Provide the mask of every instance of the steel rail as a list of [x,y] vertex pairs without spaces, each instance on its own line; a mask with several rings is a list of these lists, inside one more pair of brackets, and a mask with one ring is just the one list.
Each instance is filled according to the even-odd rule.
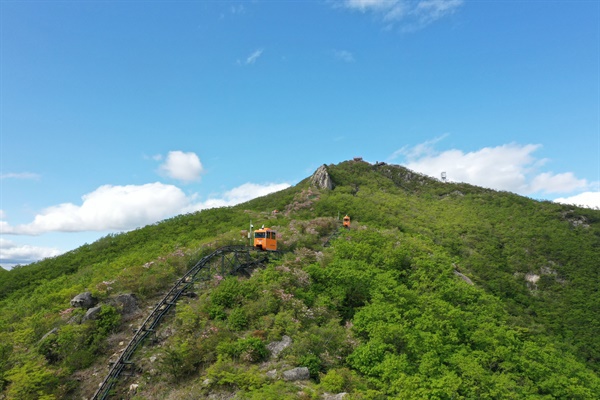
[[[104,400],[110,395],[110,391],[118,379],[125,366],[132,364],[131,358],[137,349],[151,332],[155,332],[155,328],[175,304],[179,298],[189,287],[193,286],[197,274],[206,267],[213,258],[229,253],[257,251],[255,247],[240,245],[233,245],[219,248],[203,258],[199,261],[184,275],[180,278],[155,307],[142,324],[135,332],[133,337],[117,359],[112,365],[106,377],[102,382],[92,398],[94,400]],[[254,266],[258,262],[248,262],[242,266]],[[234,266],[229,273],[234,273],[241,269]]]

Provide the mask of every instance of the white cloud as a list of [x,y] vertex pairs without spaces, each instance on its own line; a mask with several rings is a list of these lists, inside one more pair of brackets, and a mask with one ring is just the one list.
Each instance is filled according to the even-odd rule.
[[192,152],[185,153],[181,151],[172,151],[169,152],[165,161],[160,167],[160,171],[171,178],[187,182],[198,181],[203,171],[203,166],[198,156]]
[[262,55],[263,51],[263,49],[259,49],[255,51],[249,56],[248,56],[245,62],[245,64],[254,64],[258,58]]
[[286,183],[272,183],[262,184],[246,183],[226,192],[216,198],[211,198],[205,201],[191,205],[186,212],[195,211],[210,208],[229,206],[241,203],[259,197],[288,188],[290,185]]
[[166,185],[159,182],[137,186],[133,185],[121,186],[105,185],[88,194],[82,196],[82,204],[65,203],[47,208],[35,217],[33,222],[12,227],[6,223],[2,231],[7,234],[37,235],[48,232],[72,232],[87,231],[128,230],[175,215],[182,209],[190,204],[190,200],[181,189],[171,185]]
[[579,179],[575,177],[573,173],[569,172],[565,173],[554,174],[550,172],[544,172],[534,177],[529,186],[529,190],[533,193],[537,192],[552,193],[569,193],[587,187],[589,183],[584,179]]
[[41,175],[34,173],[27,172],[23,172],[21,173],[8,173],[0,175],[0,180],[9,179],[39,179]]
[[569,204],[596,209],[600,209],[600,191],[598,192],[585,192],[574,196],[562,198],[558,198],[553,201],[555,202],[565,204]]
[[6,214],[5,211],[0,209],[0,220],[1,220],[6,218]]
[[[340,5],[346,8],[359,11],[363,13],[372,13],[386,23],[402,22],[408,30],[413,30],[421,28],[435,21],[453,13],[464,4],[464,0],[357,0],[343,0]],[[340,2],[336,2],[335,4],[340,4]]]
[[0,238],[0,263],[6,266],[7,265],[13,266],[19,264],[27,264],[44,258],[53,257],[62,254],[60,250],[54,248],[40,247],[28,245],[21,245],[6,239]]
[[424,0],[417,3],[413,11],[414,13],[422,24],[428,24],[454,12],[459,7],[463,4],[463,0]]
[[0,221],[0,226],[3,234],[24,235],[38,235],[50,232],[116,231],[125,231],[156,222],[180,214],[210,208],[234,205],[289,187],[287,183],[278,184],[270,183],[264,185],[247,183],[202,202],[197,202],[197,194],[187,195],[178,187],[157,182],[143,185],[114,186],[108,185],[102,186],[90,193],[83,196],[81,205],[66,203],[46,208],[36,216],[31,223],[13,226],[4,221]]
[[543,193],[567,193],[587,188],[590,184],[584,179],[579,179],[569,172],[556,174],[549,172],[538,173],[539,168],[548,160],[535,158],[532,154],[542,146],[538,144],[530,144],[522,145],[513,143],[495,147],[486,147],[479,150],[465,153],[461,150],[453,149],[440,152],[435,150],[433,145],[442,138],[438,138],[411,148],[403,148],[393,153],[390,159],[394,159],[401,155],[405,157],[405,166],[413,170],[438,178],[442,172],[446,172],[448,180],[468,183],[493,189],[510,191],[522,194]]
[[334,50],[334,56],[338,59],[342,61],[350,63],[355,61],[354,57],[352,53],[346,50]]
[[343,2],[345,6],[352,9],[357,9],[364,12],[368,10],[376,10],[389,9],[399,2],[396,0],[347,0]]

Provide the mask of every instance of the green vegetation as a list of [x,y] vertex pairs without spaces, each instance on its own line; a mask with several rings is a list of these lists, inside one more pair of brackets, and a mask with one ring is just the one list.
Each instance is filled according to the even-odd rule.
[[[509,193],[497,192],[464,184],[444,184],[397,166],[349,162],[327,167],[336,188],[330,191],[316,189],[306,180],[292,188],[238,206],[181,216],[125,234],[112,235],[59,257],[0,273],[0,394],[10,399],[69,398],[89,397],[102,377],[92,377],[92,370],[106,371],[105,362],[131,330],[129,324],[109,300],[122,293],[135,293],[142,306],[149,305],[201,257],[224,243],[245,243],[239,233],[251,221],[278,229],[284,255],[246,277],[217,276],[196,286],[197,298],[181,298],[172,316],[161,325],[155,343],[149,342],[137,356],[137,398],[196,398],[219,392],[234,393],[241,399],[319,398],[322,393],[348,392],[351,399],[411,399],[550,398],[595,399],[600,391],[600,296],[599,288],[600,211],[535,201]],[[80,323],[84,311],[70,308],[69,299],[86,289],[103,303],[98,318]],[[280,379],[284,370],[302,366],[310,371],[310,381],[302,385]],[[266,345],[289,335],[292,344],[273,359]],[[338,213],[352,216],[352,230],[339,228]]]

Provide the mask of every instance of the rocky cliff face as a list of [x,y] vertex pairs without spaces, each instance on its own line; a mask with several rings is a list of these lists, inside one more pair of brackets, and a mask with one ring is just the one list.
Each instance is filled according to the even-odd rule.
[[325,165],[321,165],[315,172],[312,176],[310,181],[312,185],[314,185],[320,189],[326,189],[330,190],[333,189],[333,183]]

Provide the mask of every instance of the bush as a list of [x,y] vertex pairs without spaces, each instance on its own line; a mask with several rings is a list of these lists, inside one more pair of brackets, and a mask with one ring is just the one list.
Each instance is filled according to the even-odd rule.
[[269,353],[263,341],[256,337],[248,337],[250,338],[240,339],[235,342],[222,342],[217,347],[217,353],[222,356],[226,356],[235,360],[239,360],[247,362],[257,362],[266,358]]
[[245,312],[242,308],[234,308],[231,312],[228,318],[228,326],[231,330],[236,331],[240,331],[247,327],[248,323],[248,319]]
[[311,353],[301,356],[298,361],[298,364],[303,367],[307,367],[310,373],[311,378],[318,380],[319,374],[323,368],[323,363],[317,355]]

